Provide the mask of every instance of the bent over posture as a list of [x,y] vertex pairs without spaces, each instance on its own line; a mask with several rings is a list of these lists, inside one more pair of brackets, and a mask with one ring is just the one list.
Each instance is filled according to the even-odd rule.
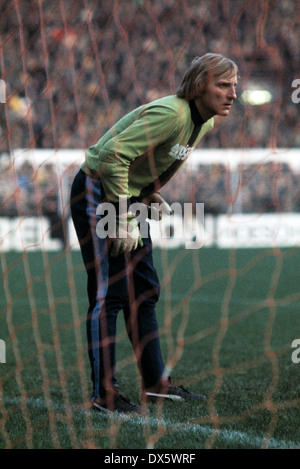
[[[159,397],[203,400],[205,396],[193,393],[173,383],[165,370],[161,353],[155,307],[159,297],[160,286],[152,258],[152,245],[149,231],[141,235],[135,216],[129,209],[132,203],[139,202],[149,206],[154,203],[164,203],[158,191],[175,174],[191,151],[214,125],[213,115],[227,116],[236,97],[237,67],[233,61],[218,54],[207,54],[193,60],[185,74],[177,93],[143,105],[132,111],[120,120],[101,137],[99,141],[88,149],[85,161],[74,179],[71,191],[71,212],[88,278],[87,288],[89,303],[87,318],[87,337],[93,384],[92,405],[94,409],[107,411],[141,412],[142,407],[125,398],[120,392],[115,375],[116,357],[116,322],[119,311],[123,310],[128,337],[131,341],[141,376],[142,400],[152,400]],[[100,208],[104,203],[112,206],[116,215],[113,235],[101,236],[97,227],[104,214]]]

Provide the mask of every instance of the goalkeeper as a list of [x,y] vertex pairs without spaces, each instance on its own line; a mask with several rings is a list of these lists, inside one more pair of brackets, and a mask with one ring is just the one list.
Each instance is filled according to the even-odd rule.
[[[92,146],[87,150],[85,161],[73,181],[71,192],[71,212],[88,278],[87,287],[89,306],[87,316],[87,330],[88,348],[93,386],[92,407],[100,411],[141,412],[142,407],[121,395],[115,374],[116,360],[116,324],[119,311],[123,311],[128,336],[131,341],[141,376],[142,395],[141,400],[152,400],[162,396],[166,398],[205,399],[203,395],[193,393],[173,383],[165,370],[161,354],[155,306],[159,298],[160,285],[152,259],[152,246],[149,232],[141,234],[134,214],[129,210],[132,202],[140,202],[146,206],[164,202],[159,193],[160,188],[175,174],[191,151],[205,134],[213,128],[215,115],[227,116],[236,97],[237,67],[231,60],[218,54],[206,54],[193,60],[186,72],[176,94],[155,100],[134,110],[121,119]],[[110,204],[116,214],[113,234],[99,237],[99,222],[105,218],[100,204]]]

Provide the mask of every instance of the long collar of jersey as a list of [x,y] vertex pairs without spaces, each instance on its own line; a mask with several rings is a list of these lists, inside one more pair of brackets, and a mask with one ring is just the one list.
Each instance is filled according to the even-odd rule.
[[201,128],[204,123],[204,122],[198,110],[194,100],[190,100],[189,103],[191,114],[192,120],[195,125],[196,126]]

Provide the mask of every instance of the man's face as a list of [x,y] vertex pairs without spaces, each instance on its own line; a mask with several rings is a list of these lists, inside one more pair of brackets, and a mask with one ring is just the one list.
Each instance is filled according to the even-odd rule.
[[201,116],[205,121],[215,115],[224,116],[228,115],[232,104],[236,96],[237,76],[225,74],[218,77],[211,77],[208,81],[207,85],[201,96],[197,97],[195,101]]

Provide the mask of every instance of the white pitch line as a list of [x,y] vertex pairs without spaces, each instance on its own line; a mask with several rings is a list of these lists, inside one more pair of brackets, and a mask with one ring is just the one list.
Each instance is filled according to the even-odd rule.
[[[187,428],[182,428],[178,431],[183,432],[201,433],[208,437],[216,435],[218,439],[224,441],[229,442],[235,444],[244,444],[250,449],[251,447],[256,448],[261,448],[264,441],[266,442],[268,448],[276,449],[294,449],[298,446],[293,442],[288,442],[284,440],[277,440],[274,438],[267,439],[265,440],[262,438],[252,434],[233,430],[219,429],[221,430],[215,430],[208,426],[194,425]],[[176,429],[177,425],[171,427]]]
[[[135,416],[130,416],[123,414],[111,414],[111,417],[118,420],[126,421],[128,424],[136,426],[136,424],[141,425],[145,424],[149,425],[165,427],[169,429],[173,432],[178,432],[186,434],[198,433],[208,438],[215,435],[218,439],[234,445],[238,445],[242,444],[249,449],[253,448],[261,448],[264,441],[262,438],[250,433],[224,429],[216,430],[207,425],[193,424],[185,422],[177,424],[167,419],[159,419],[148,415],[144,417],[139,415]],[[295,442],[271,438],[265,441],[268,449],[299,449],[300,447]],[[26,403],[37,409],[48,409],[46,402],[39,398],[27,398]],[[52,402],[51,405],[54,411],[64,413],[66,407],[62,404]],[[70,410],[74,413],[81,414],[92,412],[84,409],[80,410],[77,406],[71,406]],[[20,398],[14,398],[10,399],[4,399],[4,403],[17,405],[20,402]],[[154,449],[152,446],[146,449]]]

